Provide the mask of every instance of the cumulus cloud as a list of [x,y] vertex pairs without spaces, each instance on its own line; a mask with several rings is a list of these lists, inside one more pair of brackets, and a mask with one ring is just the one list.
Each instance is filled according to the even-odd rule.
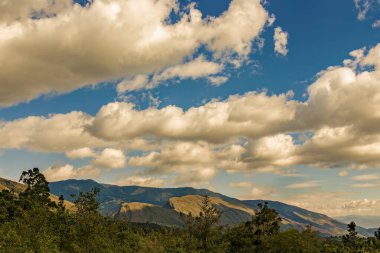
[[226,76],[212,76],[208,77],[209,82],[213,85],[215,86],[219,86],[224,83],[228,81],[230,79]]
[[260,199],[270,199],[277,191],[275,188],[271,187],[267,187],[255,185],[250,189],[249,194],[246,194],[239,197],[241,199],[251,200]]
[[380,184],[372,183],[364,183],[360,184],[356,184],[350,185],[354,188],[372,188],[380,186]]
[[133,185],[149,187],[157,187],[161,186],[164,182],[164,180],[159,178],[150,177],[146,177],[142,176],[134,175],[135,176],[123,177],[114,182],[114,184],[121,186],[128,186]]
[[223,70],[223,66],[220,64],[215,62],[207,61],[203,55],[202,55],[197,58],[191,61],[172,67],[170,67],[161,72],[154,74],[150,79],[148,76],[140,75],[135,76],[134,78],[129,80],[125,80],[118,84],[117,91],[120,93],[127,91],[137,90],[145,88],[145,89],[149,89],[153,88],[157,86],[161,83],[174,78],[177,78],[181,80],[188,79],[195,79],[205,77],[219,73]]
[[95,156],[95,152],[90,148],[86,147],[82,148],[81,148],[69,151],[65,153],[66,156],[71,159],[81,159],[89,157],[93,157]]
[[243,182],[245,181],[241,182],[231,183],[228,185],[232,188],[248,188],[253,187],[253,183],[251,182]]
[[291,184],[286,187],[286,188],[291,189],[306,189],[319,187],[320,185],[318,181],[306,181],[304,182]]
[[125,167],[126,163],[126,158],[122,150],[115,149],[109,148],[105,148],[93,161],[94,165],[104,168],[113,169],[117,169]]
[[350,200],[349,195],[335,192],[324,192],[314,191],[303,194],[291,195],[293,196],[280,200],[289,204],[298,206],[305,209],[325,214],[332,217],[336,216],[355,215],[378,215],[378,211],[380,208],[380,200],[374,200],[362,199]]
[[106,145],[105,142],[93,136],[84,130],[86,125],[91,124],[93,118],[85,113],[73,111],[67,114],[56,114],[45,117],[30,116],[22,119],[18,119],[13,121],[0,123],[0,148],[10,148],[19,149],[25,148],[33,150],[52,152],[64,152],[80,148],[84,146],[92,147]]
[[219,161],[208,143],[181,143],[173,144],[173,143],[165,147],[159,151],[154,151],[142,156],[136,156],[129,159],[128,165],[134,167],[143,167],[148,169],[147,173],[152,174],[175,174],[174,184],[202,183],[207,184],[208,180],[214,177],[216,173],[216,168],[215,163]]
[[[154,107],[138,110],[133,103],[123,102],[110,103],[102,107],[94,117],[81,112],[50,115],[46,117],[30,117],[0,123],[0,147],[55,152],[68,152],[85,147],[100,149],[107,148],[140,151],[141,155],[131,156],[129,160],[130,166],[146,168],[147,173],[170,173],[177,174],[177,182],[183,182],[189,174],[194,181],[204,178],[206,183],[221,170],[230,173],[234,172],[261,171],[281,174],[286,169],[299,165],[328,168],[361,169],[380,166],[380,116],[379,110],[380,104],[380,44],[369,50],[363,48],[350,53],[352,60],[346,61],[343,66],[331,67],[319,73],[315,81],[308,88],[306,101],[301,102],[292,99],[292,93],[273,95],[263,93],[251,92],[241,95],[234,95],[222,101],[214,100],[203,105],[185,110],[177,106]],[[105,167],[124,167],[119,164]]]
[[287,45],[288,43],[288,33],[284,31],[283,31],[281,27],[276,27],[274,31],[274,37],[275,49],[274,47],[275,52],[281,55],[286,56],[288,53]]
[[360,181],[378,180],[380,180],[380,175],[376,174],[363,174],[365,175],[360,175],[352,177],[353,180]]
[[96,178],[100,176],[100,169],[97,168],[92,166],[87,166],[78,168],[74,168],[72,165],[68,164],[62,166],[60,165],[51,166],[42,172],[48,181],[57,181],[75,178],[80,178],[85,179],[92,178]]
[[343,208],[348,210],[352,210],[357,211],[360,213],[374,213],[378,211],[380,207],[380,200],[358,199],[360,200],[355,200],[349,201],[343,204]]
[[71,0],[62,0],[58,1],[44,0],[36,0],[32,1],[24,0],[13,1],[5,0],[0,3],[0,24],[10,24],[16,21],[20,22],[24,22],[32,18],[47,18],[58,14],[58,13],[71,6],[72,4]]
[[163,138],[170,138],[178,140],[203,140],[213,142],[225,142],[232,138],[240,136],[258,137],[278,132],[280,128],[286,128],[287,122],[292,119],[294,112],[294,103],[288,101],[289,95],[268,96],[264,93],[256,93],[252,92],[241,96],[231,96],[227,101],[213,101],[199,107],[193,107],[184,112],[182,108],[174,106],[168,106],[160,109],[154,108],[149,108],[144,110],[140,110],[135,109],[133,104],[117,102],[103,106],[97,114],[93,123],[87,128],[93,135],[98,136],[103,139],[111,140],[130,139],[139,136],[155,136]]
[[257,140],[251,140],[248,145],[248,151],[245,155],[246,161],[250,163],[250,167],[257,168],[261,168],[284,167],[296,164],[296,157],[294,157],[296,146],[293,142],[293,138],[289,135],[281,134],[272,136],[266,137],[261,138]]
[[[185,59],[191,57],[200,47],[205,46],[216,61],[226,63],[237,59],[244,60],[250,52],[253,41],[262,32],[269,15],[258,0],[233,0],[227,10],[221,16],[202,18],[202,13],[192,5],[184,11],[178,11],[180,7],[178,2],[173,0],[98,0],[85,7],[75,4],[67,4],[67,1],[56,1],[38,0],[36,1],[18,1],[17,5],[7,1],[5,7],[0,9],[7,15],[1,15],[0,26],[0,64],[2,68],[0,75],[1,88],[0,93],[0,106],[6,106],[33,99],[43,94],[68,92],[89,85],[105,81],[125,79],[134,80],[134,85],[128,84],[119,85],[119,90],[142,88],[144,82],[140,79],[135,81],[136,76],[160,73],[166,78],[175,77],[186,77],[195,78],[219,71],[220,64],[204,61],[202,66],[207,66],[207,70],[183,64]],[[173,11],[179,15],[177,23],[168,22]],[[44,18],[31,18],[36,12],[45,13]]]

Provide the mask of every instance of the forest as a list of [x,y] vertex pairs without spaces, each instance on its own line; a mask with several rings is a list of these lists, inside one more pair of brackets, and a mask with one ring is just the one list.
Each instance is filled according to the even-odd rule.
[[236,226],[221,226],[219,222],[221,214],[211,203],[208,196],[203,196],[200,214],[185,214],[181,215],[186,224],[183,229],[166,227],[150,224],[137,224],[102,216],[99,212],[99,204],[97,200],[99,189],[94,189],[88,192],[80,192],[74,202],[74,210],[68,210],[62,196],[56,201],[52,200],[49,188],[49,184],[42,173],[36,168],[22,173],[20,180],[27,188],[21,193],[3,189],[0,193],[0,252],[113,252],[186,253],[204,253],[209,252],[214,253],[283,252],[348,252],[380,252],[380,228],[370,237],[365,238],[357,235],[355,221],[347,225],[347,234],[340,237],[321,237],[310,225],[302,231],[294,229],[280,230],[281,216],[264,202],[257,205],[257,213],[251,219]]

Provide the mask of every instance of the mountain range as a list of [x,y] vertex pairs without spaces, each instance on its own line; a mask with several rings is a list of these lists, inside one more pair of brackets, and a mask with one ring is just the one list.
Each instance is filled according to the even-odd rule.
[[[63,195],[68,201],[74,201],[72,194],[88,191],[96,187],[100,189],[100,193],[98,197],[100,204],[100,210],[103,215],[111,216],[120,219],[126,219],[131,222],[148,223],[153,223],[161,225],[177,227],[185,226],[180,216],[180,213],[191,214],[195,215],[199,213],[199,206],[203,195],[207,195],[211,197],[212,204],[218,209],[222,211],[221,224],[226,225],[232,225],[249,220],[255,214],[258,203],[268,202],[268,206],[276,210],[282,218],[282,228],[285,229],[292,227],[299,229],[304,229],[307,225],[311,225],[313,229],[318,231],[322,236],[337,236],[346,234],[347,228],[347,223],[342,222],[325,215],[276,201],[264,200],[241,200],[205,189],[197,189],[189,187],[169,188],[159,188],[135,186],[119,186],[107,184],[102,184],[92,180],[68,180],[50,183],[51,192],[56,195]],[[363,236],[372,236],[376,229],[369,229],[357,226],[357,232]]]
[[[103,215],[112,217],[116,219],[126,219],[131,222],[155,224],[164,226],[177,227],[183,227],[185,225],[180,213],[196,215],[199,214],[202,196],[206,195],[210,196],[211,202],[215,207],[222,212],[221,221],[221,225],[235,225],[251,219],[256,212],[258,203],[267,202],[269,207],[274,209],[278,212],[282,219],[281,229],[295,228],[301,230],[310,225],[323,236],[339,236],[347,233],[347,223],[358,217],[340,217],[340,219],[334,219],[325,215],[276,201],[266,200],[241,200],[205,189],[197,189],[189,187],[169,188],[159,188],[135,186],[119,186],[99,183],[93,180],[68,180],[49,183],[52,200],[57,201],[59,195],[63,195],[66,200],[66,205],[69,210],[74,210],[72,202],[79,193],[89,191],[94,188],[99,188],[100,192],[98,198],[100,205],[100,211]],[[23,184],[0,178],[0,190],[8,189],[17,192],[21,191],[26,188]],[[375,230],[374,228],[363,227],[357,226],[357,232],[363,236],[372,236]],[[378,227],[380,224],[375,225],[372,219],[372,227]]]

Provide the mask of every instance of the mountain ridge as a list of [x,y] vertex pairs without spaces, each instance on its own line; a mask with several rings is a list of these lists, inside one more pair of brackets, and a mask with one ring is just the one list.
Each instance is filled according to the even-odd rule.
[[[103,215],[118,217],[138,217],[138,222],[155,222],[154,216],[161,213],[167,215],[174,212],[168,211],[176,208],[171,205],[172,198],[181,198],[182,203],[187,199],[183,197],[194,195],[200,196],[207,195],[218,200],[214,201],[213,205],[223,211],[222,220],[226,224],[233,225],[248,220],[257,208],[257,204],[267,201],[269,203],[269,207],[277,210],[283,220],[282,227],[284,229],[294,227],[300,231],[310,224],[324,236],[337,236],[345,234],[347,229],[347,225],[326,215],[304,209],[277,201],[263,200],[241,200],[234,198],[206,189],[198,189],[190,187],[163,188],[136,186],[120,186],[109,184],[98,183],[93,180],[73,180],[69,180],[54,182],[50,183],[50,188],[52,193],[62,195],[67,199],[72,200],[70,194],[79,194],[79,191],[88,191],[95,187],[100,188],[100,193],[98,199],[100,203],[100,210]],[[146,206],[140,210],[123,212],[121,210],[124,206],[134,202],[144,203]],[[368,236],[373,235],[374,230],[360,227],[357,227],[359,233],[363,236]],[[179,211],[193,210],[198,204],[194,201],[189,201],[185,209]],[[241,210],[248,205],[252,211],[245,212]],[[163,217],[156,217],[157,223],[161,222]],[[177,221],[177,218],[173,216],[171,219]],[[221,204],[224,200],[227,204]],[[171,226],[170,221],[167,225]],[[154,205],[149,206],[145,204]]]
[[[57,201],[59,195],[63,195],[71,210],[73,206],[71,201],[75,200],[72,194],[78,195],[81,192],[89,191],[95,187],[101,189],[98,198],[100,205],[100,212],[104,215],[120,219],[126,219],[132,222],[143,223],[152,223],[165,226],[184,227],[184,221],[180,218],[181,213],[196,215],[199,210],[199,206],[201,202],[201,196],[206,195],[210,196],[211,202],[216,208],[222,212],[221,225],[234,225],[249,220],[256,211],[258,203],[267,202],[269,207],[277,210],[283,221],[281,225],[282,229],[293,227],[299,230],[303,229],[309,224],[322,235],[327,236],[338,236],[346,233],[347,225],[343,222],[323,214],[307,210],[302,208],[277,201],[265,200],[261,199],[257,200],[241,200],[234,198],[206,189],[198,189],[191,187],[159,188],[155,187],[129,186],[121,186],[99,183],[91,179],[85,180],[69,179],[69,180],[53,182],[49,184],[52,200]],[[11,180],[0,178],[0,190],[6,189],[13,190],[17,193],[25,189],[25,185]],[[357,226],[358,233],[363,236],[371,236],[376,229]]]

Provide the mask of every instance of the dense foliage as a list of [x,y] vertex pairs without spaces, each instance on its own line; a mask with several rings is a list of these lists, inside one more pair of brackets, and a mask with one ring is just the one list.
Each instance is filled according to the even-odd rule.
[[282,232],[280,230],[281,219],[276,211],[268,207],[267,203],[259,204],[257,213],[251,220],[234,227],[223,227],[219,225],[221,213],[213,207],[209,197],[205,196],[200,207],[200,213],[193,216],[190,214],[182,215],[187,225],[185,229],[168,228],[146,224],[131,224],[122,220],[114,220],[100,215],[98,211],[99,204],[96,199],[99,190],[94,188],[91,192],[80,193],[76,198],[74,210],[66,210],[62,195],[57,201],[52,201],[49,192],[49,184],[37,168],[23,173],[20,179],[26,186],[26,190],[20,193],[4,190],[0,192],[0,252],[146,252],[153,253],[158,252],[181,253],[190,252],[194,253],[219,252],[243,253],[254,252],[311,252],[380,252],[380,227],[373,237],[365,238],[357,236],[356,225],[353,221],[348,226],[347,236],[332,238],[322,238],[309,226],[303,232],[292,229]]

